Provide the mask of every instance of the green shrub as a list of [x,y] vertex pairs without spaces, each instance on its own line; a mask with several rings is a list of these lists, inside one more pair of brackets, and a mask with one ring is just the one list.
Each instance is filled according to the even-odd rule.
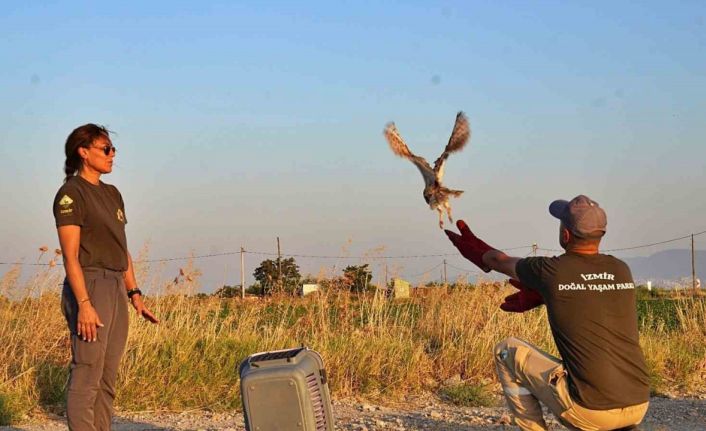
[[11,425],[15,423],[19,420],[21,415],[17,399],[9,393],[0,392],[0,426],[6,426]]
[[463,383],[451,386],[441,389],[441,396],[448,401],[458,406],[471,407],[489,407],[497,404],[496,400],[491,393],[486,387],[467,383]]

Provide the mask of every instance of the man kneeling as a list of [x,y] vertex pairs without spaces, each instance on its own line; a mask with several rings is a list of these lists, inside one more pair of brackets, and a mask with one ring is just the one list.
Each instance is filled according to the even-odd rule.
[[581,195],[569,201],[561,200],[553,201],[549,208],[550,213],[560,220],[560,244],[566,252],[558,257],[531,257],[523,259],[509,256],[489,246],[474,235],[462,220],[457,223],[461,235],[446,230],[448,237],[464,256],[485,271],[496,270],[509,276],[519,292],[509,296],[501,307],[507,311],[522,312],[545,303],[549,322],[561,360],[520,339],[508,338],[497,345],[494,352],[497,371],[509,407],[522,430],[546,430],[540,401],[570,430],[615,430],[640,424],[647,410],[649,398],[649,381],[644,358],[639,342],[634,284],[628,266],[616,257],[599,253],[599,243],[606,230],[607,220],[605,212],[591,198]]

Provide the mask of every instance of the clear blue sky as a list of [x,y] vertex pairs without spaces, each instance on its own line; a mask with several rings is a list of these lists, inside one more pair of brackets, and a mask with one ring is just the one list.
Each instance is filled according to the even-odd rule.
[[[149,240],[153,258],[247,249],[273,251],[279,234],[285,253],[338,254],[345,245],[350,255],[360,255],[382,245],[386,254],[453,253],[421,196],[422,180],[413,165],[392,155],[381,134],[384,124],[393,119],[414,152],[435,159],[448,138],[456,111],[465,110],[474,131],[470,146],[448,162],[446,184],[467,191],[453,207],[488,242],[502,248],[530,244],[556,249],[557,224],[545,211],[550,200],[587,193],[609,211],[608,248],[658,241],[706,229],[706,5],[702,2],[535,2],[341,2],[152,2],[105,5],[88,2],[2,3],[0,42],[0,188],[4,203],[0,218],[0,261],[35,260],[38,245],[57,246],[50,201],[62,181],[63,143],[70,130],[89,121],[107,125],[116,132],[117,168],[103,181],[117,185],[126,200],[129,242],[134,254]],[[206,285],[239,280],[236,256],[200,261]],[[436,264],[439,258],[389,262],[405,275],[416,274]],[[299,259],[304,271],[315,272],[332,261]],[[248,256],[249,275],[260,257]],[[456,257],[448,260],[458,267],[472,268]],[[646,255],[659,248],[633,252]],[[666,246],[687,248],[686,242]]]

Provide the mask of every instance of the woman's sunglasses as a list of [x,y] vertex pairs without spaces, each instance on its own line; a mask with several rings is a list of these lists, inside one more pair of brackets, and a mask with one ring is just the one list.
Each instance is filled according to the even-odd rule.
[[116,147],[112,145],[105,145],[107,146],[99,147],[92,147],[94,148],[102,150],[105,155],[107,156],[109,155],[111,151],[115,154],[116,152]]

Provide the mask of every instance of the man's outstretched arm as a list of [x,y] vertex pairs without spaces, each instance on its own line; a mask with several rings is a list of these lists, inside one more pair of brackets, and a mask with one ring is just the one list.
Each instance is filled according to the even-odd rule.
[[498,250],[490,250],[483,254],[482,259],[484,264],[491,269],[502,273],[513,279],[518,280],[518,277],[516,271],[516,264],[521,258],[509,256],[503,252]]
[[444,230],[448,237],[461,254],[485,272],[493,270],[503,273],[511,278],[510,283],[520,291],[506,297],[501,307],[504,311],[513,312],[524,312],[534,308],[544,303],[543,299],[539,293],[522,285],[517,277],[516,266],[520,258],[509,256],[482,241],[474,234],[463,220],[458,220],[457,224],[460,234],[449,230]]
[[448,237],[461,254],[485,272],[489,272],[493,270],[503,273],[513,278],[517,279],[515,265],[521,258],[511,257],[489,245],[480,239],[474,234],[463,220],[458,220],[456,224],[459,230],[459,234],[449,230],[444,230]]

